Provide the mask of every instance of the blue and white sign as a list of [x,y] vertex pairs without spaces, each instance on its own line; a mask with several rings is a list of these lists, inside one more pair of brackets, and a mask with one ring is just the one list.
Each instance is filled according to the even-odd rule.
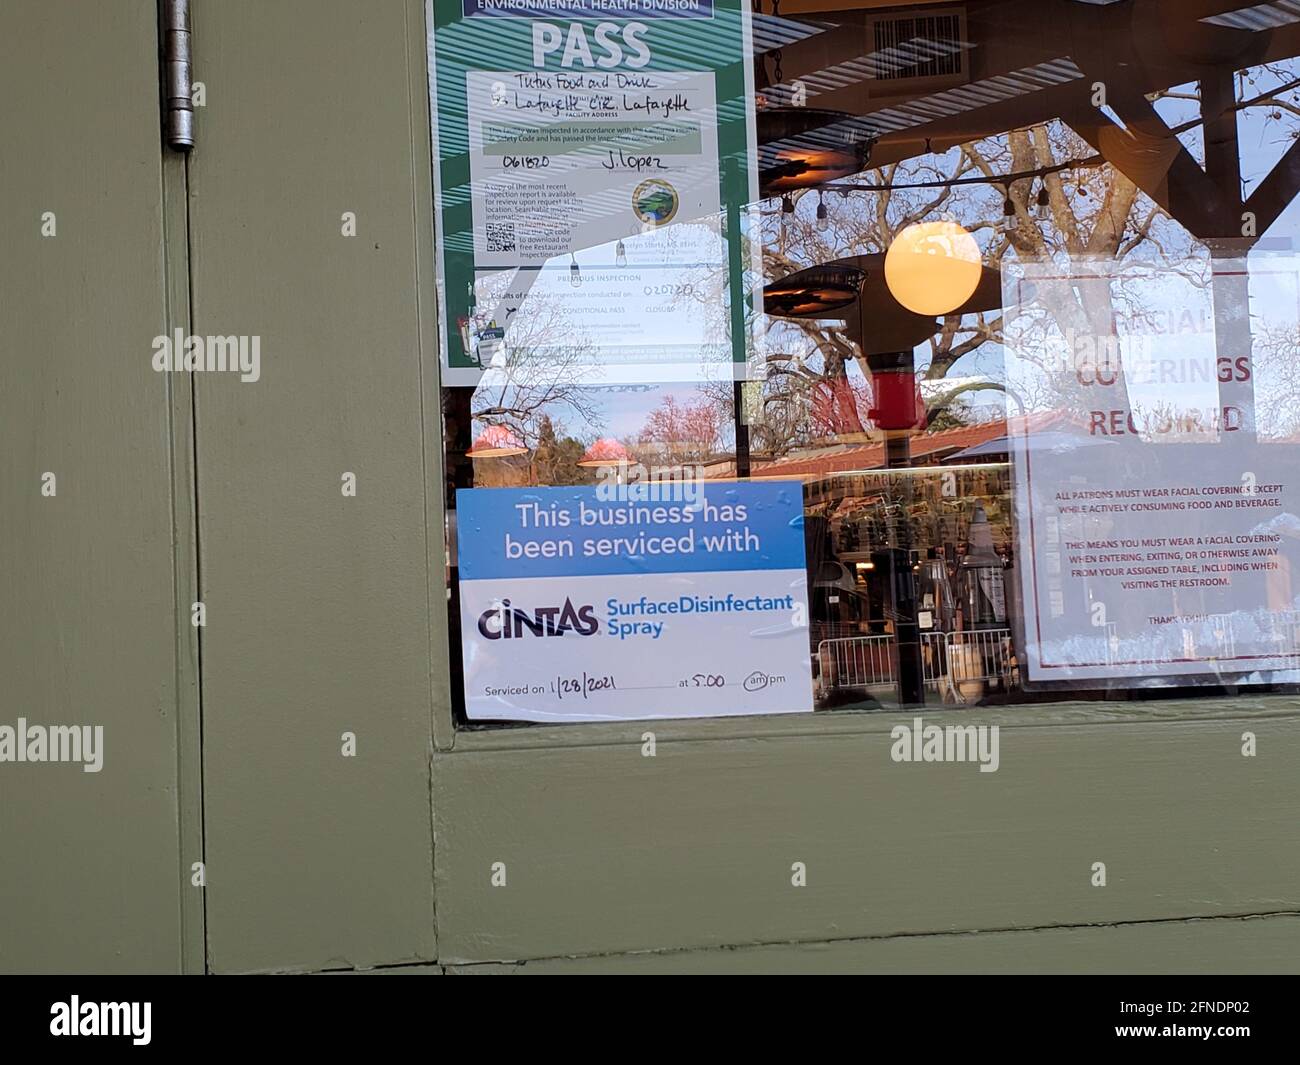
[[459,582],[467,716],[474,720],[576,721],[698,717],[811,711],[812,703],[802,492],[798,481],[634,486],[626,494],[661,498],[604,498],[612,493],[596,486],[458,490],[457,495]]

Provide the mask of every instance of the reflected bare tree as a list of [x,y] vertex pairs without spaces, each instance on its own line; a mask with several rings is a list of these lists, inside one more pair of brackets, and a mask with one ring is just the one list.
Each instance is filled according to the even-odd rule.
[[589,389],[594,351],[590,344],[574,342],[574,328],[560,300],[534,291],[528,297],[527,314],[519,314],[510,322],[509,345],[503,347],[474,390],[471,406],[472,418],[480,425],[506,425],[531,449],[537,448],[545,418],[564,424],[566,414],[593,432],[600,428],[600,418]]

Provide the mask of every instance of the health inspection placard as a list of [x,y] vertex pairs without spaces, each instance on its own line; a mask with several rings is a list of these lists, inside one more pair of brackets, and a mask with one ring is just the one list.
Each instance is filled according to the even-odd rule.
[[748,61],[749,7],[735,0],[432,0],[437,42],[430,44],[440,276],[444,305],[442,346],[445,384],[471,385],[524,378],[602,384],[734,378],[751,348],[744,277],[762,264],[741,262],[744,237],[757,199],[753,155],[752,78]]

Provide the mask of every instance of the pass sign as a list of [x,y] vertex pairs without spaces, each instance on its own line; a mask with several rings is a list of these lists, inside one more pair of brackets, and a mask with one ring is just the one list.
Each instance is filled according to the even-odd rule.
[[753,233],[758,224],[749,4],[737,0],[430,0],[430,97],[434,111],[435,183],[444,385],[489,387],[518,380],[615,384],[740,378],[756,342],[752,294],[762,267]]

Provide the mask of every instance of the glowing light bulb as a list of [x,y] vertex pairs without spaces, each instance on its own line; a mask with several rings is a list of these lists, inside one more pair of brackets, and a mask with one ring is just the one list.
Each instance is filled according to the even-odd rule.
[[886,254],[884,271],[886,283],[893,297],[908,310],[928,316],[942,316],[965,304],[975,292],[982,277],[982,262],[979,246],[971,234],[954,221],[937,221],[910,225],[897,235]]

